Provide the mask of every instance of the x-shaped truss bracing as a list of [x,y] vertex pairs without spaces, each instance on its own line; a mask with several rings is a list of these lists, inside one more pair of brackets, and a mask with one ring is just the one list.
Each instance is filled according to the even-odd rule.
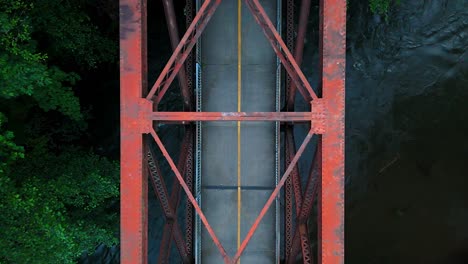
[[[183,65],[221,0],[205,0],[152,89],[148,92],[146,88],[146,0],[120,0],[121,38],[121,226],[121,263],[147,263],[147,176],[148,151],[143,139],[143,134],[150,134],[168,162],[178,181],[223,257],[226,263],[236,263],[239,259],[253,235],[257,227],[290,175],[295,169],[298,160],[314,134],[321,134],[321,163],[322,174],[317,184],[311,183],[310,177],[303,196],[296,190],[296,200],[303,200],[297,214],[298,220],[295,235],[302,239],[293,239],[291,254],[299,248],[294,241],[304,241],[305,230],[304,220],[309,215],[314,193],[318,190],[319,218],[318,239],[319,243],[318,258],[321,263],[344,263],[344,89],[346,0],[321,0],[320,37],[321,70],[323,93],[322,98],[318,98],[300,69],[296,61],[269,19],[258,0],[245,0],[245,1],[288,74],[292,82],[307,101],[311,101],[311,112],[301,113],[287,112],[261,112],[253,113],[231,112],[202,113],[188,112],[153,112],[153,104],[157,105],[161,100]],[[209,223],[178,168],[168,153],[157,133],[152,127],[153,119],[162,122],[227,121],[251,121],[255,120],[293,122],[310,122],[311,127],[304,141],[291,160],[284,174],[233,257],[229,257]],[[181,254],[186,254],[187,250],[182,244],[181,231],[177,224],[173,205],[166,201],[165,216],[173,222],[173,237]],[[156,165],[148,171],[155,177],[159,175],[159,185],[164,186]],[[158,195],[167,200],[167,191],[159,188]],[[149,160],[154,165],[155,161]]]

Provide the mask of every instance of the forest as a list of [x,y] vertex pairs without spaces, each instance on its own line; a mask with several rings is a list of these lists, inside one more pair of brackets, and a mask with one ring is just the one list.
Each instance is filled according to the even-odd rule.
[[[90,133],[89,124],[95,113],[93,106],[84,98],[104,88],[110,77],[118,80],[118,2],[114,1],[10,0],[0,0],[0,201],[0,231],[0,263],[74,263],[83,252],[94,252],[94,248],[101,243],[112,245],[118,242],[119,165],[116,158],[96,150],[94,134]],[[115,102],[118,110],[118,96]],[[118,95],[118,84],[115,88]]]

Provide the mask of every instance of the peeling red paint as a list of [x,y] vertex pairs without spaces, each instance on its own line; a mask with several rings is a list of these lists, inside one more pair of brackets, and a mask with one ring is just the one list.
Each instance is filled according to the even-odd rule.
[[320,252],[319,261],[325,264],[335,264],[344,263],[344,130],[345,96],[345,54],[346,0],[321,0],[320,4],[321,34],[320,44],[321,52],[322,76],[324,111],[327,115],[325,132],[323,136],[323,173],[321,178],[319,218],[319,248]]
[[121,54],[120,58],[121,110],[121,263],[147,263],[147,172],[142,168],[145,161],[143,153],[144,148],[141,125],[140,106],[139,100],[146,91],[146,18],[146,0],[120,0],[121,21],[120,38]]
[[[121,263],[147,263],[147,172],[145,155],[147,148],[143,141],[143,135],[150,132],[173,170],[180,185],[185,192],[218,248],[226,263],[235,263],[245,249],[261,220],[291,173],[295,183],[296,208],[298,225],[295,238],[291,247],[297,248],[298,241],[303,251],[303,261],[310,264],[311,258],[310,251],[305,246],[308,242],[306,220],[311,210],[315,195],[319,192],[319,263],[344,263],[344,126],[345,46],[346,0],[322,0],[320,18],[321,81],[323,89],[323,98],[318,98],[300,69],[297,61],[292,56],[261,6],[258,0],[245,0],[248,6],[284,65],[294,84],[305,98],[311,102],[311,112],[154,112],[153,98],[157,105],[182,67],[194,44],[222,0],[206,0],[182,39],[175,49],[174,53],[150,92],[147,95],[146,62],[146,0],[120,0],[121,90]],[[153,121],[162,122],[177,122],[188,123],[198,121],[276,121],[285,122],[289,125],[301,122],[310,122],[312,128],[296,154],[293,147],[294,141],[289,131],[289,166],[248,233],[234,257],[230,258],[217,238],[192,194],[190,186],[184,180],[181,167],[185,164],[184,159],[176,166],[152,126]],[[323,135],[319,142],[313,178],[310,174],[306,190],[302,196],[295,172],[296,164],[314,133]],[[186,263],[191,261],[187,256],[189,242],[184,247],[180,229],[176,225],[168,226],[166,237],[174,236]],[[171,202],[167,202],[168,196],[162,192],[160,196],[167,208],[166,217],[171,221],[175,221],[173,216],[178,204],[178,194],[171,195]],[[183,99],[189,103],[187,90]],[[178,37],[173,36],[174,47]],[[190,110],[193,106],[189,105],[185,107]]]

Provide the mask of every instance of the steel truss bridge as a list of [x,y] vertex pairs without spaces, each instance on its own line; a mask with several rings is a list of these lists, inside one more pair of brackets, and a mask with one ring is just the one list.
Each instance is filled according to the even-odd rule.
[[[319,11],[319,86],[313,89],[300,67],[302,60],[311,0],[302,0],[300,7],[294,7],[294,0],[185,0],[186,31],[180,39],[173,0],[162,0],[173,53],[154,84],[147,81],[147,0],[120,0],[121,138],[121,263],[148,263],[148,223],[147,195],[156,195],[162,209],[165,222],[157,263],[175,263],[170,258],[171,245],[175,245],[182,263],[319,263],[333,264],[344,263],[344,153],[346,0],[321,0]],[[157,130],[159,124],[174,124],[183,126],[185,132],[177,160],[170,156]],[[178,112],[158,111],[158,107],[177,76],[184,108]],[[296,93],[311,105],[308,112],[295,112]],[[297,149],[294,130],[297,125],[307,126],[308,131]],[[307,175],[301,175],[298,165],[299,158],[310,159],[311,167]],[[173,174],[161,175],[160,162],[168,162]],[[310,217],[316,218],[317,231],[313,238],[310,231]],[[175,177],[170,194],[165,183],[166,177]],[[314,148],[313,155],[302,155],[308,146]],[[184,220],[177,216],[177,210],[185,210]],[[316,241],[318,246],[312,247],[311,241]],[[305,187],[300,179],[307,179]],[[148,146],[155,143],[157,149]]]

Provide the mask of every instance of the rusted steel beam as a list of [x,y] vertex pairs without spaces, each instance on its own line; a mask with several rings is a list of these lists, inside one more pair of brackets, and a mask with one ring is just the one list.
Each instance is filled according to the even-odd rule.
[[258,0],[245,0],[246,3],[253,15],[256,21],[261,27],[272,47],[285,68],[291,79],[307,102],[318,98],[311,86],[306,78],[289,50],[280,36]]
[[143,264],[147,263],[147,176],[145,153],[146,148],[143,142],[142,133],[148,132],[139,118],[140,106],[139,101],[146,93],[147,68],[146,64],[147,54],[146,39],[147,35],[146,26],[146,0],[120,0],[120,72],[121,146],[121,167],[120,180],[121,202],[120,208],[121,250],[120,258],[122,264]]
[[[194,240],[193,234],[194,222],[193,208],[189,200],[187,199],[185,207],[186,213],[186,245],[187,253],[190,259],[194,260],[193,250]],[[187,82],[189,101],[189,107],[184,110],[187,111],[192,111],[195,109],[193,93],[193,86],[194,68],[193,66],[194,62],[193,51],[189,53],[186,62]],[[194,180],[193,175],[194,165],[194,136],[190,138],[188,153],[185,166],[186,170],[186,182],[189,189],[193,191],[193,184]],[[188,29],[193,22],[194,4],[194,0],[186,0],[185,12],[186,22],[186,28]],[[193,132],[191,134],[195,136],[195,128],[192,124],[185,127]]]
[[[294,51],[294,57],[299,67],[302,62],[305,39],[305,34],[307,30],[307,26],[310,10],[311,0],[302,0],[300,10],[300,14],[297,34]],[[300,244],[301,246],[304,263],[311,263],[312,259],[310,256],[311,254],[310,245],[308,237],[307,228],[299,225],[298,221],[296,221],[296,232],[300,231],[300,238],[295,234],[292,240],[294,245]],[[292,185],[294,189],[296,206],[297,217],[299,217],[300,207],[302,203],[301,191],[302,191],[298,168],[296,168],[296,172],[292,178]],[[294,111],[294,106],[296,94],[296,87],[293,82],[288,82],[287,96],[287,111]],[[290,142],[288,147],[290,155],[294,155],[295,151],[295,146],[293,130],[292,127],[286,130],[286,136]],[[297,253],[292,250],[292,255],[289,249],[289,247],[285,258],[291,262],[295,260]],[[288,47],[292,47],[293,38],[293,34],[288,32]],[[294,31],[293,22],[289,17],[287,23],[289,31]],[[288,6],[288,16],[290,12],[294,13],[293,7]]]
[[311,129],[305,138],[298,151],[278,183],[276,187],[272,193],[269,197],[266,203],[252,225],[247,234],[236,253],[232,260],[232,263],[236,263],[239,259],[249,242],[256,230],[262,219],[279,193],[280,190],[283,186],[290,175],[293,169],[296,165],[299,159],[302,155],[304,151],[311,139],[314,133]]
[[[173,233],[173,223],[172,221],[167,224],[163,230],[163,234],[160,247],[160,256],[158,263],[167,263],[168,259],[167,258],[169,254],[162,254],[161,252],[170,252]],[[186,130],[181,146],[178,162],[178,168],[182,175],[186,175],[186,167],[188,152],[191,148],[190,143],[193,136],[191,130]],[[177,181],[174,181],[172,186],[171,193],[169,200],[170,207],[171,207],[175,216],[177,216],[177,211],[179,204],[181,194],[180,185]],[[184,254],[188,255],[186,248]],[[185,259],[190,259],[187,255]],[[160,257],[166,257],[164,259]]]
[[[303,263],[312,263],[313,260],[308,239],[307,225],[307,221],[312,211],[316,196],[318,191],[319,181],[322,169],[322,149],[321,136],[319,135],[318,142],[311,168],[309,171],[309,175],[304,194],[302,203],[300,207],[301,208],[297,217],[297,225],[294,233],[293,246],[289,249],[291,258],[286,260],[286,263],[290,264],[294,263],[297,255],[302,248],[303,259]],[[306,251],[303,251],[305,247]]]
[[345,65],[346,43],[346,0],[320,0],[320,14],[322,21],[320,27],[321,58],[322,64],[322,79],[324,107],[327,114],[326,131],[322,137],[323,148],[322,152],[323,156],[321,186],[319,196],[319,222],[321,226],[319,230],[319,261],[323,264],[332,264],[344,263],[344,161],[345,91]]
[[[299,19],[298,32],[296,39],[294,51],[294,57],[299,67],[302,62],[305,36],[310,10],[311,0],[302,0]],[[298,168],[296,167],[291,178],[291,186],[288,188],[293,188],[296,207],[296,216],[299,217],[300,208],[302,201],[302,191],[300,177]],[[294,1],[288,1],[287,14],[287,26],[288,32],[287,37],[288,47],[292,48],[293,44],[294,22],[293,16],[294,12]],[[298,228],[299,226],[296,220],[296,230],[300,230],[301,234],[301,246],[304,263],[310,263],[310,249],[308,235],[305,228]],[[288,127],[286,131],[287,144],[286,167],[289,163],[288,155],[292,157],[295,153],[295,145],[293,127]],[[296,94],[296,86],[290,81],[285,85],[288,85],[287,94],[287,111],[294,111],[294,106]],[[294,260],[297,254],[291,255],[289,249],[295,244],[299,243],[299,237],[294,236],[292,240],[292,244],[287,249],[286,260]]]
[[[300,232],[300,237],[294,236],[292,240],[292,244],[300,244],[302,251],[303,255],[304,263],[310,263],[310,245],[308,237],[307,228],[299,228],[300,223],[299,219],[301,210],[301,206],[303,202],[302,195],[302,189],[298,166],[295,167],[291,176],[292,180],[295,200],[296,216],[296,233],[298,229]],[[286,140],[286,148],[287,153],[285,159],[287,164],[289,164],[292,155],[294,155],[296,150],[295,147],[295,142],[292,127],[288,127],[285,134]],[[289,255],[289,260],[294,260],[298,253],[293,251],[288,251]],[[299,243],[299,238],[301,239],[301,243]],[[289,154],[290,158],[287,158]]]
[[168,62],[148,94],[146,98],[152,100],[156,93],[158,93],[155,99],[155,105],[159,104],[175,77],[183,66],[184,63],[201,34],[215,11],[222,0],[205,0],[190,26],[187,30]]
[[[168,261],[170,253],[169,247],[172,242],[172,233],[171,235],[167,232],[162,234],[160,249],[159,251],[157,263],[160,264],[164,264],[169,263]],[[172,222],[165,222],[163,229],[173,228],[172,227]]]
[[[194,261],[193,250],[193,220],[194,222],[193,213],[193,208],[188,199],[187,198],[186,211],[186,245],[187,253],[190,259]],[[194,165],[193,167],[194,147],[194,139],[193,135],[190,139],[188,153],[187,155],[185,169],[186,167],[186,183],[189,190],[193,191],[193,171]],[[189,126],[186,128],[192,130],[192,136],[194,133],[194,126]]]
[[290,165],[287,169],[276,187],[268,199],[246,236],[233,259],[230,259],[227,253],[217,237],[193,195],[191,191],[186,184],[180,172],[164,146],[157,133],[153,130],[151,130],[151,134],[162,153],[168,162],[171,168],[175,174],[177,179],[181,185],[202,221],[210,236],[220,252],[226,264],[227,263],[236,263],[242,254],[252,237],[259,224],[283,186],[286,180],[302,155],[305,149],[313,135],[313,131],[310,130],[293,159]]
[[[300,209],[300,207],[302,203],[302,189],[298,166],[295,166],[291,174],[291,177],[293,181],[293,185],[295,204],[296,213],[298,216]],[[294,156],[296,152],[295,149],[295,143],[294,138],[293,131],[292,127],[287,127],[285,135],[287,156],[285,158],[287,162],[288,166],[289,165],[291,160]]]
[[177,216],[173,208],[169,199],[168,194],[164,180],[162,176],[156,156],[150,148],[147,154],[148,162],[148,169],[151,177],[150,177],[152,184],[162,208],[168,228],[173,230],[173,237],[168,231],[166,234],[166,240],[162,242],[167,243],[167,251],[164,247],[161,252],[157,263],[167,263],[167,258],[169,254],[169,250],[170,238],[174,237],[173,238],[179,252],[184,263],[190,263],[190,260],[188,259],[185,247],[185,241],[183,240],[183,236],[177,220]]
[[[292,52],[294,51],[294,38],[295,34],[294,19],[294,11],[295,1],[293,0],[287,0],[286,3],[286,44],[289,50]],[[291,86],[291,78],[290,76],[286,74],[286,87],[285,85],[286,91],[285,95],[286,101],[286,105],[288,102],[287,98],[289,98],[289,90]]]
[[157,121],[270,121],[293,122],[323,122],[323,113],[307,112],[153,112],[151,115],[151,119]]
[[220,252],[225,262],[226,263],[230,263],[230,259],[226,251],[220,242],[209,223],[196,200],[193,195],[191,190],[189,189],[177,167],[167,151],[157,133],[152,128],[151,134],[156,143],[160,149],[163,155],[168,162],[177,179],[185,192],[188,198],[199,215],[200,218],[210,236]]
[[[174,9],[173,0],[162,0],[163,5],[165,13],[166,21],[168,29],[171,45],[173,50],[176,49],[180,41],[178,27],[175,13]],[[184,67],[181,67],[178,74],[179,82],[182,96],[184,103],[184,109],[190,109],[191,105],[191,99],[189,91],[188,82],[186,72]]]
[[287,177],[289,178],[286,180],[285,189],[285,239],[284,243],[285,247],[285,258],[288,259],[290,258],[290,249],[292,246],[293,237],[294,233],[294,229],[292,221],[293,217],[293,190],[291,177]]
[[[302,62],[304,46],[305,42],[305,37],[307,30],[307,25],[309,17],[310,12],[311,0],[302,0],[300,10],[298,29],[295,45],[294,52],[294,57],[299,67]],[[296,91],[296,87],[294,83],[290,83],[289,85],[287,103],[288,111],[294,111],[294,106]]]
[[[284,238],[285,236],[284,246],[285,258],[286,260],[290,259],[290,249],[293,243],[292,240],[294,235],[293,216],[293,186],[292,177],[288,177],[284,188],[285,196],[285,207],[284,211],[285,215],[285,230],[284,228],[285,233]],[[295,33],[294,26],[294,10],[295,0],[286,0],[286,42],[288,49],[292,52],[294,48],[294,37]],[[286,147],[287,142],[285,142],[285,167],[289,166],[291,159],[290,151],[287,145]],[[291,77],[286,73],[286,87],[285,98],[289,97],[290,90],[291,84]],[[288,109],[288,103],[289,103],[286,98],[286,108]]]
[[[194,99],[193,90],[193,79],[195,75],[194,66],[193,68],[194,62],[194,51],[191,51],[188,55],[185,63],[186,67],[186,74],[188,93],[189,100],[189,104],[188,108],[185,109],[185,111],[193,111],[195,106]],[[186,21],[186,25],[187,31],[193,21],[194,5],[195,0],[186,0],[186,4],[184,12],[185,13]]]

